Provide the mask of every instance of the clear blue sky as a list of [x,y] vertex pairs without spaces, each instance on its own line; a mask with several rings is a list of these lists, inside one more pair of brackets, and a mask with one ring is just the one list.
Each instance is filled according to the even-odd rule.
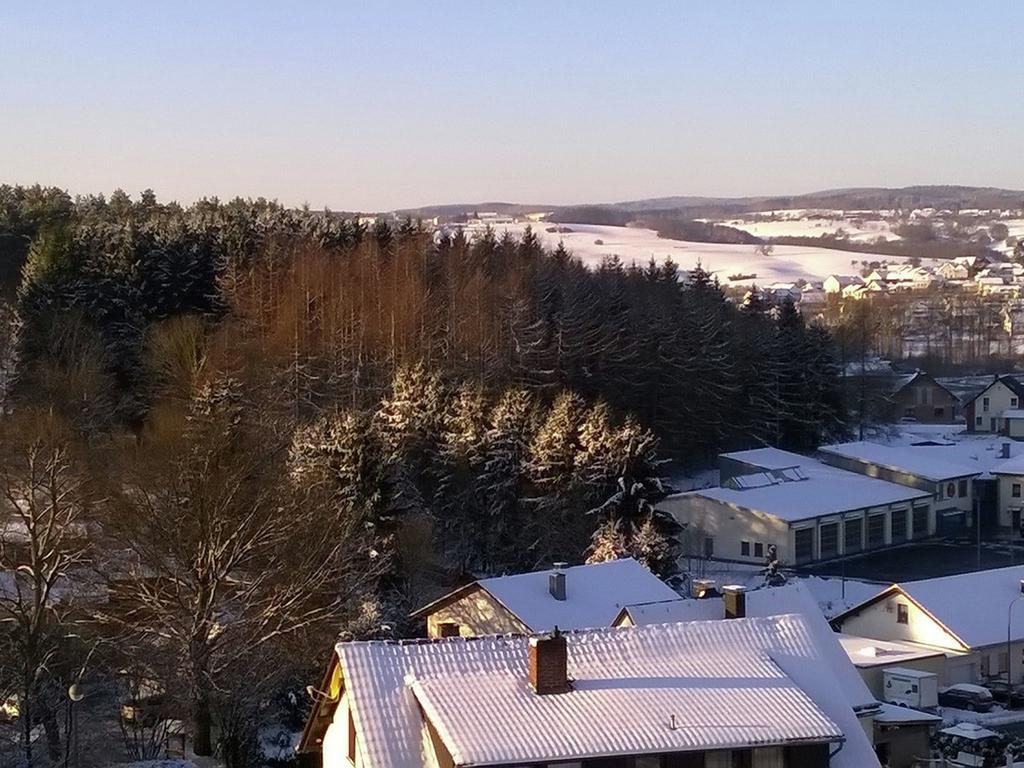
[[518,2],[227,2],[8,1],[0,5],[0,182],[56,184],[74,193],[154,188],[160,197],[189,201],[203,195],[276,197],[286,203],[361,210],[490,200],[549,203],[608,201],[675,194],[729,195],[801,192],[836,186],[952,183],[1024,188],[1024,2],[770,0]]

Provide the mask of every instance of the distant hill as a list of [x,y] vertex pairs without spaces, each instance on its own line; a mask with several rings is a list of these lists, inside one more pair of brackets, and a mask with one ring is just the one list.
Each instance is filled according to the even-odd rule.
[[956,209],[973,208],[1024,208],[1024,191],[997,188],[954,185],[919,185],[899,188],[871,187],[831,189],[789,196],[714,197],[706,196],[674,196],[624,201],[604,204],[583,204],[568,206],[491,202],[436,205],[398,211],[403,215],[428,217],[457,215],[475,211],[493,211],[506,214],[518,214],[540,211],[553,211],[555,221],[600,224],[624,223],[643,214],[676,214],[688,217],[718,217],[763,210],[798,208],[824,208],[849,210],[898,208],[907,209],[927,207]]

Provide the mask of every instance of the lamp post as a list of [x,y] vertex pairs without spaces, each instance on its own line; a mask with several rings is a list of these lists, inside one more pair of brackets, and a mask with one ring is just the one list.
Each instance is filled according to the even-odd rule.
[[75,712],[75,704],[83,700],[85,696],[85,692],[82,686],[77,682],[70,685],[67,692],[68,698],[68,716],[69,720],[68,743],[68,747],[65,757],[65,765],[67,765],[67,758],[70,754],[73,744],[74,754],[74,764],[75,768],[79,765],[79,759],[78,718]]
[[1012,708],[1012,699],[1013,695],[1012,682],[1012,656],[1011,652],[1012,636],[1012,610],[1016,603],[1024,597],[1024,579],[1020,579],[1020,593],[1009,603],[1007,617],[1007,687],[1007,702],[1009,707]]

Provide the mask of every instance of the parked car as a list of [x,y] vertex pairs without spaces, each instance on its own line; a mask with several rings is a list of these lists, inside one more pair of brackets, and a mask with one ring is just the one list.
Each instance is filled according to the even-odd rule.
[[993,707],[993,697],[991,692],[983,686],[968,684],[956,684],[938,691],[938,702],[940,706],[949,707],[971,711],[986,712]]

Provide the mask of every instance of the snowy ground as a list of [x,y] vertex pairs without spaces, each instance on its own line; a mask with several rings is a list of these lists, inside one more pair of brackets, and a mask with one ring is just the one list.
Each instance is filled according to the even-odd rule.
[[881,220],[847,219],[841,216],[827,215],[835,212],[822,212],[821,217],[799,218],[785,218],[767,221],[755,220],[754,216],[727,220],[719,223],[744,231],[761,238],[796,237],[820,237],[842,231],[850,241],[868,243],[883,239],[887,241],[902,239],[890,229],[889,221]]
[[[832,274],[850,274],[858,272],[861,260],[893,260],[890,256],[842,251],[827,248],[795,246],[775,246],[771,255],[763,255],[755,245],[701,243],[660,238],[654,230],[639,228],[580,224],[557,225],[572,232],[546,232],[551,224],[533,223],[533,229],[546,248],[555,248],[561,240],[567,249],[589,266],[598,267],[604,258],[618,256],[624,264],[646,265],[652,257],[659,263],[668,257],[685,269],[692,269],[699,261],[705,269],[717,275],[723,284],[746,285],[756,281],[760,285],[776,282],[791,282],[802,279],[819,281]],[[517,237],[521,236],[527,223],[495,224],[494,229],[499,238],[506,231]],[[730,275],[757,275],[754,279],[730,282]]]

